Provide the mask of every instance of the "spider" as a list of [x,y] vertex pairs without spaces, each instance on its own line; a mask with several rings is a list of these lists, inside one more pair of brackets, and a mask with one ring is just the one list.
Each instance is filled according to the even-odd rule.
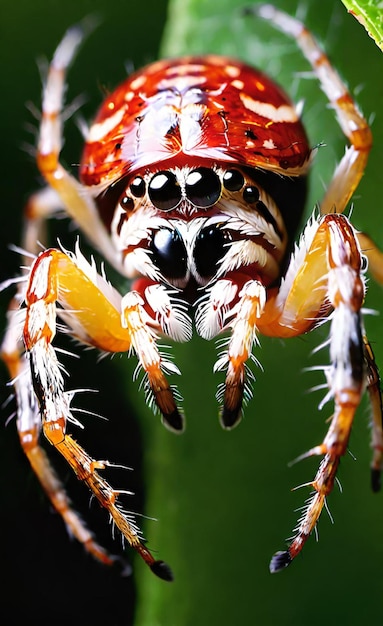
[[[345,454],[355,413],[366,387],[372,404],[373,488],[379,489],[383,443],[380,380],[372,349],[365,332],[361,312],[365,296],[366,257],[373,274],[381,280],[382,254],[366,234],[357,232],[344,212],[366,167],[372,140],[370,129],[336,70],[302,23],[270,5],[257,5],[246,12],[269,21],[296,41],[316,75],[350,144],[336,169],[318,209],[295,242],[306,199],[307,176],[313,157],[299,114],[284,92],[262,72],[234,59],[212,55],[158,61],[131,75],[106,98],[87,134],[77,181],[60,163],[63,99],[67,70],[82,39],[81,27],[70,28],[54,54],[44,88],[36,164],[48,185],[30,199],[23,248],[35,257],[27,273],[22,276],[8,315],[9,323],[2,345],[2,355],[13,381],[18,407],[17,426],[21,445],[46,493],[74,536],[99,560],[110,564],[113,559],[95,540],[73,508],[39,441],[41,431],[108,513],[121,534],[160,578],[172,580],[172,571],[164,561],[155,559],[145,544],[134,516],[123,509],[117,492],[101,475],[108,462],[94,459],[67,432],[67,423],[75,421],[70,408],[74,393],[66,390],[65,379],[54,344],[57,316],[74,338],[106,353],[134,352],[144,375],[147,402],[161,414],[164,425],[177,433],[185,427],[176,389],[168,383],[167,374],[180,374],[176,365],[157,347],[160,335],[186,343],[194,330],[208,341],[229,330],[229,338],[213,369],[225,372],[225,381],[218,393],[222,428],[231,429],[240,422],[245,400],[251,395],[251,373],[247,365],[260,334],[286,338],[308,333],[330,318],[330,364],[326,370],[328,397],[333,399],[334,411],[325,439],[306,454],[323,456],[311,486],[313,491],[287,549],[276,553],[269,566],[272,573],[284,569],[298,555],[317,522],[335,480],[340,458]],[[44,221],[63,208],[102,256],[132,284],[122,295],[81,253],[79,242],[71,252],[59,246],[38,251]]]

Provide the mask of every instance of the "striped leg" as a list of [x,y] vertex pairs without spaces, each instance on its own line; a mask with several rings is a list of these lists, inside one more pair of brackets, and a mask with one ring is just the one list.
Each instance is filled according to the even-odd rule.
[[17,411],[17,428],[21,446],[34,472],[52,504],[63,519],[71,536],[75,537],[93,557],[105,564],[111,565],[115,559],[110,555],[97,543],[79,515],[73,509],[71,503],[63,486],[39,442],[41,427],[41,421],[38,404],[33,389],[30,365],[20,341],[23,326],[25,322],[26,309],[12,308],[18,303],[14,300],[8,312],[8,327],[1,346],[1,357],[8,369],[16,397]]
[[307,539],[315,527],[328,495],[333,487],[340,458],[346,451],[354,417],[366,385],[365,350],[361,312],[364,296],[364,283],[361,273],[361,253],[355,233],[347,218],[341,215],[330,214],[322,217],[312,232],[312,226],[307,226],[311,239],[304,239],[291,262],[291,271],[287,271],[285,282],[275,299],[268,302],[258,325],[260,332],[274,336],[286,336],[300,335],[314,328],[316,320],[321,321],[331,305],[330,359],[331,364],[326,373],[329,390],[328,398],[334,397],[334,411],[328,431],[322,443],[303,456],[324,455],[314,480],[310,484],[313,491],[296,529],[294,537],[287,550],[278,553],[273,557],[270,568],[274,573],[289,565],[302,549]]
[[335,211],[342,214],[360,181],[366,166],[368,157],[372,144],[372,135],[368,125],[338,73],[332,66],[328,58],[313,36],[300,21],[280,11],[272,5],[262,4],[249,8],[249,12],[269,21],[287,35],[293,37],[311,65],[313,70],[320,82],[321,86],[337,116],[340,127],[351,144],[338,165],[320,206],[322,215]]
[[[143,544],[140,532],[132,515],[123,510],[118,500],[119,493],[102,478],[99,472],[108,462],[94,460],[66,431],[66,423],[74,420],[70,408],[73,392],[65,392],[62,372],[52,344],[56,328],[56,300],[63,308],[60,315],[72,330],[73,334],[84,342],[110,352],[124,352],[134,348],[148,377],[149,386],[153,385],[160,408],[169,412],[175,420],[176,407],[171,390],[161,369],[165,365],[156,348],[154,332],[147,327],[148,315],[144,310],[141,296],[134,291],[123,299],[104,278],[97,274],[94,267],[88,264],[79,252],[72,257],[58,250],[51,249],[41,253],[32,266],[25,299],[27,305],[24,329],[24,341],[29,359],[34,392],[38,400],[44,433],[48,440],[64,457],[79,479],[85,483],[102,506],[106,508],[114,522],[129,543],[157,575],[169,581],[172,577],[169,567],[162,561],[156,560]],[[47,486],[44,473],[44,460],[38,454],[37,437],[33,431],[29,441],[25,436],[22,440],[25,450],[44,487],[58,510],[63,511],[55,502],[64,496],[52,477],[52,484]],[[87,545],[89,534],[82,536],[76,536]]]
[[64,105],[65,81],[67,70],[74,57],[83,38],[84,34],[80,27],[74,27],[68,30],[64,38],[56,50],[49,68],[46,82],[43,91],[42,114],[37,151],[37,164],[41,173],[52,190],[57,193],[67,214],[74,219],[76,223],[94,245],[113,266],[121,269],[109,236],[100,218],[92,198],[89,193],[85,193],[81,185],[59,162],[59,157],[62,145],[62,116]]

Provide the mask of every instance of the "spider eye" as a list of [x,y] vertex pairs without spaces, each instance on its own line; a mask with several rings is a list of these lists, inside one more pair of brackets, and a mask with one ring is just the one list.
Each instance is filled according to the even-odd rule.
[[185,192],[187,197],[193,205],[199,208],[206,208],[215,204],[219,199],[221,195],[221,183],[219,177],[212,169],[201,167],[190,172],[187,177],[185,183]]
[[243,188],[244,182],[244,178],[241,172],[234,169],[226,171],[223,177],[223,183],[225,188],[229,191],[238,191]]
[[133,196],[139,198],[144,196],[145,192],[145,182],[143,178],[138,176],[131,182],[130,186],[130,190]]
[[255,186],[246,186],[243,192],[243,197],[246,203],[252,204],[258,202],[258,201],[260,197],[259,189]]
[[154,175],[149,184],[148,191],[149,197],[153,205],[160,210],[168,211],[177,207],[182,198],[181,188],[176,177],[172,172],[166,171],[160,171]]
[[124,195],[121,199],[120,201],[120,205],[123,210],[127,212],[132,210],[134,207],[134,202],[132,198],[128,196]]
[[150,245],[150,249],[152,253],[152,260],[163,276],[167,278],[182,278],[186,276],[187,270],[187,254],[185,246],[180,234],[177,230],[162,228],[155,232]]

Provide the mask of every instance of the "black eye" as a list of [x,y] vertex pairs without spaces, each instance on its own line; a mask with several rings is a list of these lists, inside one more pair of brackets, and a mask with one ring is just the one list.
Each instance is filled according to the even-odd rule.
[[244,178],[242,174],[239,170],[229,170],[224,173],[223,179],[223,183],[225,188],[229,191],[238,191],[243,188],[244,182]]
[[155,207],[161,210],[167,211],[176,208],[182,198],[182,194],[181,189],[176,177],[172,172],[166,171],[161,171],[154,175],[149,184],[148,192],[150,200]]
[[211,169],[201,167],[189,173],[185,182],[185,192],[187,197],[193,205],[199,208],[206,208],[212,206],[219,200],[221,193],[221,184],[218,175]]
[[152,259],[154,263],[158,268],[163,276],[167,278],[185,278],[187,271],[187,255],[185,246],[181,237],[178,231],[165,228],[162,228],[154,233],[150,246],[152,253]]
[[226,246],[232,239],[230,233],[226,230],[221,229],[218,224],[205,227],[201,230],[196,238],[193,254],[197,270],[200,276],[207,278],[214,276],[217,270],[217,263],[226,254]]
[[145,193],[145,183],[144,179],[138,176],[137,176],[130,185],[130,190],[133,196],[137,197],[138,198],[143,197]]
[[134,203],[133,199],[128,196],[124,195],[120,201],[120,205],[123,210],[129,212],[127,211],[131,211],[134,207]]
[[243,192],[243,197],[246,202],[251,204],[254,203],[258,202],[260,196],[258,188],[255,186],[246,186],[246,187]]

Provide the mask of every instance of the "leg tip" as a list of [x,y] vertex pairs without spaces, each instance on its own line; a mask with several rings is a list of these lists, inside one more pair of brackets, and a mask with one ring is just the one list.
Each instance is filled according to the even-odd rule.
[[174,579],[172,571],[168,564],[161,560],[158,560],[150,565],[150,568],[155,575],[164,580],[171,583]]
[[226,430],[230,430],[236,427],[240,422],[242,418],[241,407],[232,410],[224,407],[221,414],[220,419],[221,426]]
[[371,488],[374,493],[380,492],[381,488],[381,471],[380,469],[372,468],[371,471]]
[[176,433],[180,433],[184,432],[185,428],[185,419],[183,415],[177,409],[171,413],[167,414],[163,414],[163,418],[162,421],[166,428],[171,431]]
[[276,573],[281,571],[290,565],[292,561],[291,555],[290,555],[289,551],[278,551],[272,558],[270,564],[270,573]]

